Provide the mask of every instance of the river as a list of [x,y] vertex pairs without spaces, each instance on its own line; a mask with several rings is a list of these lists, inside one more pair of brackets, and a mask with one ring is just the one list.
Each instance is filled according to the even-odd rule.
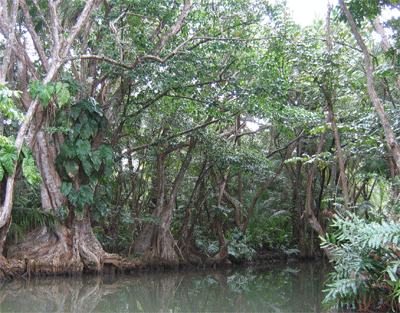
[[322,301],[324,296],[322,290],[330,268],[326,265],[314,262],[296,263],[281,265],[274,264],[248,267],[238,267],[219,269],[168,271],[109,276],[58,277],[19,279],[1,284],[0,295],[0,312],[170,312],[323,312]]

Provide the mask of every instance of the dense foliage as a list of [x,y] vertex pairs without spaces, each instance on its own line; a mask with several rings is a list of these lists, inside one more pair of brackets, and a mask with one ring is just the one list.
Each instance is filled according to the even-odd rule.
[[[314,258],[326,255],[336,265],[325,301],[365,309],[400,309],[398,202],[399,191],[400,149],[397,140],[400,135],[399,111],[400,87],[398,48],[398,19],[379,21],[379,14],[388,9],[399,10],[398,1],[341,1],[337,7],[328,9],[327,20],[315,20],[312,25],[303,28],[294,23],[284,1],[271,4],[265,1],[134,1],[102,0],[74,1],[18,0],[2,1],[0,91],[1,124],[0,133],[0,249],[4,276],[13,276],[15,267],[29,273],[31,260],[36,263],[36,272],[49,273],[49,259],[54,273],[104,270],[108,267],[130,268],[139,264],[162,266],[243,263],[264,255],[267,259],[278,252],[287,257]],[[28,246],[40,229],[44,240]],[[382,37],[374,40],[374,31]]]

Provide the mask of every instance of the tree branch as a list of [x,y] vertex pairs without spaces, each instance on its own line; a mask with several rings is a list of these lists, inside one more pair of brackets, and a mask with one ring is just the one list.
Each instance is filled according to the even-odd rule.
[[367,83],[367,90],[374,107],[378,115],[383,127],[385,134],[385,138],[389,148],[393,155],[398,170],[400,171],[400,147],[395,135],[393,131],[392,125],[387,117],[384,109],[377,95],[373,85],[373,69],[368,49],[363,40],[358,30],[355,22],[351,14],[343,0],[339,0],[340,5],[344,14],[346,18],[349,23],[351,30],[358,44],[363,52],[364,57],[364,61],[366,69]]
[[172,26],[167,34],[163,35],[159,41],[157,42],[155,52],[154,50],[154,55],[159,55],[162,50],[165,46],[169,39],[175,35],[180,31],[183,24],[186,18],[190,12],[193,4],[193,0],[185,0],[184,2],[184,6],[180,15],[176,23]]
[[[15,37],[15,27],[17,16],[18,9],[19,5],[19,0],[14,0],[12,3],[10,20],[9,18],[7,33],[4,34],[7,39],[7,43],[6,48],[2,62],[0,70],[0,84],[5,84],[7,71],[10,64],[11,59],[12,49],[14,45]],[[3,17],[6,13],[7,7],[7,2],[1,6],[3,6]]]
[[293,140],[283,147],[276,150],[275,150],[267,155],[266,158],[268,158],[280,151],[284,150],[292,144],[300,139],[303,135],[305,131],[303,130],[298,137]]
[[67,42],[63,51],[62,50],[62,55],[68,55],[68,53],[74,42],[79,33],[87,21],[93,9],[99,4],[99,0],[87,0],[86,4],[83,10],[74,26],[71,28],[70,35],[68,38]]
[[28,7],[25,0],[21,0],[21,8],[25,19],[26,25],[33,41],[34,45],[39,57],[46,72],[48,72],[50,67],[45,53],[43,48],[43,44],[41,43],[40,39],[35,30]]
[[[188,133],[193,132],[199,129],[204,128],[219,121],[219,119],[217,120],[213,120],[184,131],[178,133],[170,136],[164,139],[167,141],[174,138],[181,136]],[[157,141],[136,147],[128,150],[121,154],[123,155],[127,155],[139,150],[145,149],[149,147],[158,145],[159,143],[158,139]]]

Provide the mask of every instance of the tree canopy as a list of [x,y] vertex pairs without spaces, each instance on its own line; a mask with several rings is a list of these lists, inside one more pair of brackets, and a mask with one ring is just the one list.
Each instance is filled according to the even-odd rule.
[[270,256],[277,252],[288,257],[311,258],[325,256],[337,265],[326,301],[338,298],[361,309],[373,309],[380,305],[399,310],[398,237],[400,146],[399,101],[400,91],[398,19],[382,20],[381,13],[388,9],[399,10],[399,1],[341,0],[337,7],[328,7],[325,21],[316,19],[311,26],[301,27],[292,20],[285,2],[188,0],[177,1],[61,0],[2,0],[0,6],[1,59],[0,76],[0,228],[1,276],[5,278],[34,273],[38,275],[131,270],[145,266],[169,267],[195,265],[217,265],[247,262],[266,253]]

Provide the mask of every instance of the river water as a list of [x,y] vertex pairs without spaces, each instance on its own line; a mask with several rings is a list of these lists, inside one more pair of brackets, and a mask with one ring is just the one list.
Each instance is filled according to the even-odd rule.
[[312,263],[297,263],[282,265],[269,265],[246,267],[236,267],[227,269],[138,273],[120,276],[85,276],[81,278],[63,277],[32,278],[28,280],[20,279],[1,284],[0,295],[0,312],[191,312],[323,312],[322,301],[324,296],[322,290],[330,268],[326,264]]

